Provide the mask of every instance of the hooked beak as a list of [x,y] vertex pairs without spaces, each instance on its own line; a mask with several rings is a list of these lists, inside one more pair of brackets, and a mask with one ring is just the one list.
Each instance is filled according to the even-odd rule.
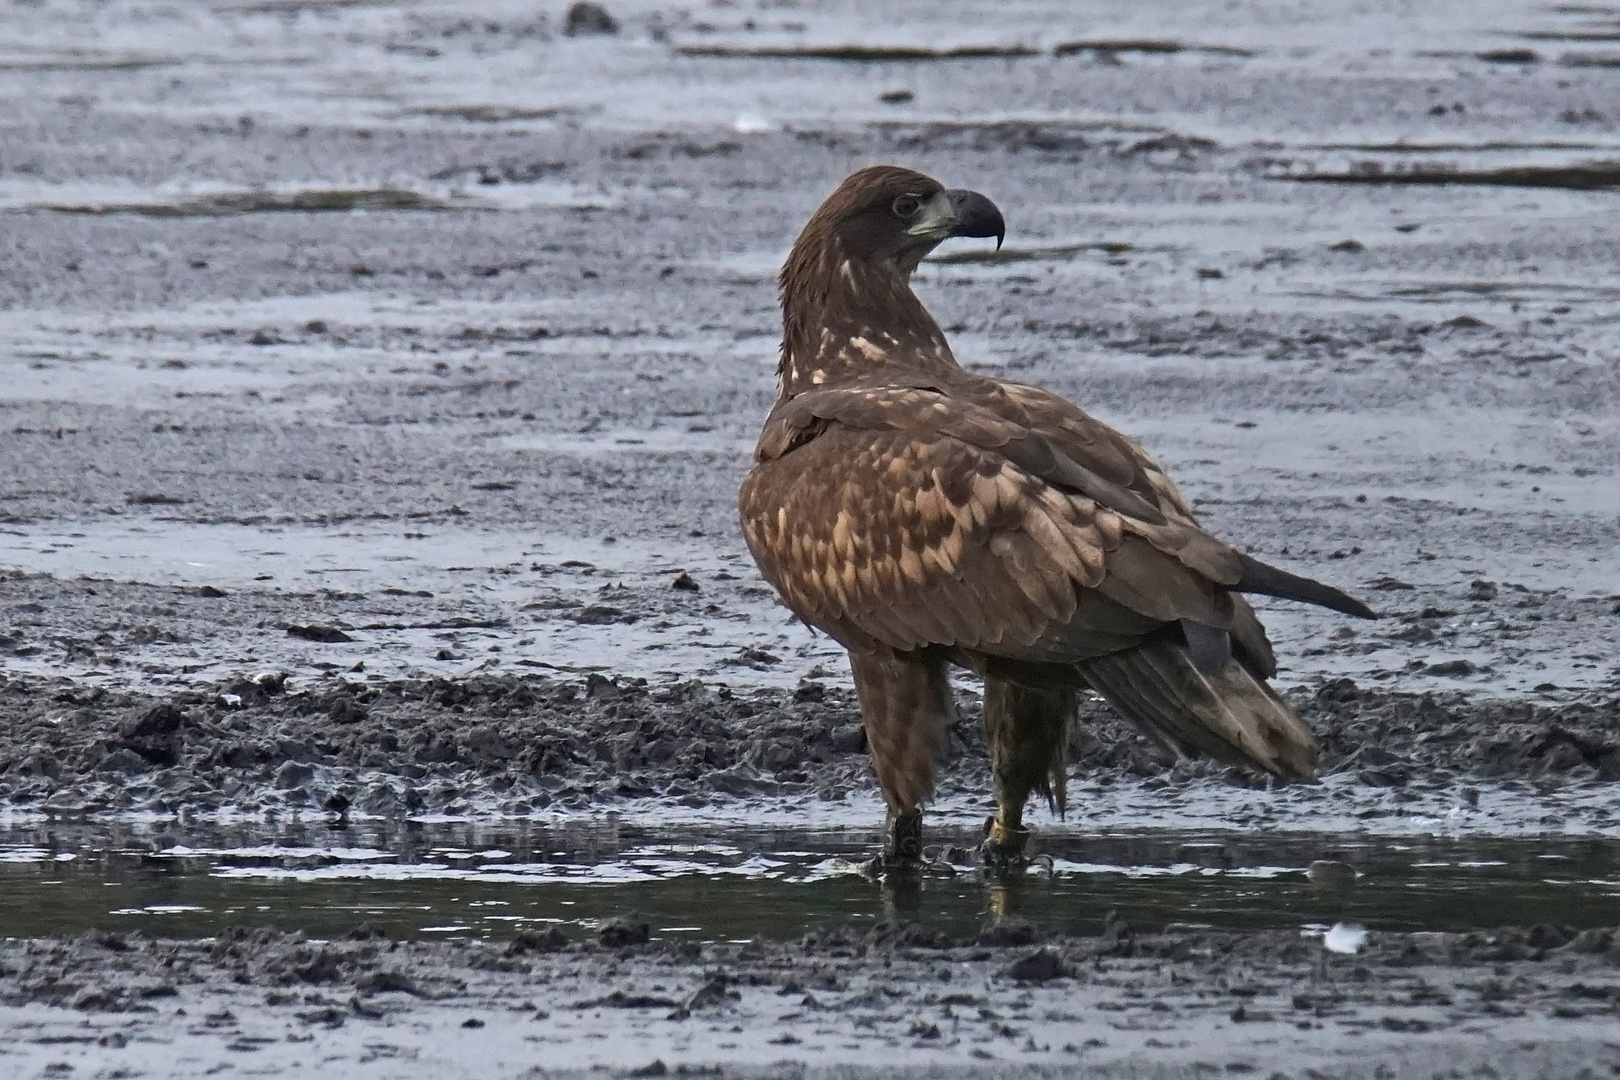
[[960,189],[940,191],[925,205],[925,211],[908,231],[911,235],[928,236],[937,242],[951,237],[996,238],[998,251],[1005,237],[1005,222],[999,209],[986,197],[976,192]]

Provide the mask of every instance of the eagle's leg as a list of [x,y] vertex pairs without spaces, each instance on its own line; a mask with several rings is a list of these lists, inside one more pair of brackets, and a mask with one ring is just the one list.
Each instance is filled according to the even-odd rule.
[[849,655],[870,755],[889,811],[887,836],[882,855],[882,868],[887,871],[916,871],[922,867],[922,805],[932,793],[935,766],[954,707],[944,658],[927,652],[900,653],[880,646],[867,649],[852,648]]
[[982,852],[986,866],[994,871],[1024,866],[1028,830],[1022,821],[1024,805],[1033,791],[1045,795],[1053,808],[1061,813],[1066,805],[1065,773],[1068,730],[1078,708],[1074,691],[1064,688],[1032,688],[992,675],[986,676],[983,706],[985,729],[994,781],[997,815],[988,821]]

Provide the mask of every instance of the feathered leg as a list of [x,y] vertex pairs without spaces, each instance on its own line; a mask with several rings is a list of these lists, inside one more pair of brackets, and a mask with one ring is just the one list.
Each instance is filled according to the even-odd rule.
[[1028,833],[1022,822],[1023,809],[1031,792],[1044,794],[1054,810],[1061,812],[1066,806],[1066,756],[1068,729],[1078,710],[1075,691],[1068,688],[1030,688],[992,675],[986,677],[983,710],[997,804],[997,815],[987,822],[984,855],[987,866],[1000,869],[1021,861]]
[[890,813],[883,856],[884,868],[915,868],[921,865],[922,846],[921,809],[933,790],[934,769],[954,707],[944,659],[924,652],[901,653],[880,647],[869,650],[851,649],[849,654],[869,750]]

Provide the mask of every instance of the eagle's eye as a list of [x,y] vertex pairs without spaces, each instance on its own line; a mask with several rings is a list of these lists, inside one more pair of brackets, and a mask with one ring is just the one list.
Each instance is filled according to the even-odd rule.
[[917,197],[910,195],[902,195],[894,200],[891,209],[895,216],[903,220],[911,218],[918,210],[921,204]]

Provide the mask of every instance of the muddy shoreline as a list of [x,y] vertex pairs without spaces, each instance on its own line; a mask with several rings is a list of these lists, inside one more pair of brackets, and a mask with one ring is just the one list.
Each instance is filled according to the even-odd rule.
[[[863,935],[812,935],[795,944],[646,942],[646,925],[620,919],[586,942],[535,933],[504,943],[392,942],[362,924],[344,941],[239,929],[201,942],[102,933],[88,938],[0,942],[0,1014],[26,1036],[7,1052],[31,1074],[68,1073],[77,1063],[118,1064],[138,1072],[164,1061],[165,1075],[187,1076],[275,1055],[293,1076],[321,1061],[354,1076],[392,1075],[402,1066],[442,1076],[575,1074],[531,1063],[566,1045],[573,1063],[624,1077],[688,1072],[683,1062],[722,1058],[735,1064],[698,1067],[700,1074],[746,1077],[907,1075],[1036,1077],[1243,1074],[1348,1078],[1405,1075],[1519,1076],[1600,1075],[1620,1062],[1616,1033],[1620,952],[1613,929],[1576,933],[1546,926],[1466,934],[1376,934],[1354,955],[1338,955],[1300,934],[1141,933],[1119,918],[1098,938],[1061,938],[1013,921],[958,940],[920,924],[880,926]],[[807,1053],[823,1065],[810,1072],[789,1061]]]

